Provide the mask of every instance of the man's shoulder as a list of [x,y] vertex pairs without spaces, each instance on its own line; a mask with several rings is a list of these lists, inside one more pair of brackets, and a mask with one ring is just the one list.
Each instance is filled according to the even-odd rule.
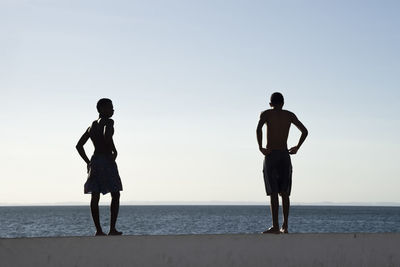
[[94,128],[98,125],[98,121],[97,120],[93,120],[95,121],[92,121],[91,126],[90,124],[89,129],[93,129]]
[[281,110],[291,117],[295,117],[295,114],[292,112],[288,110]]
[[[269,109],[265,110],[261,112],[261,116],[266,115],[272,114],[276,111],[273,109]],[[294,113],[288,110],[283,110],[283,109],[279,112],[282,112],[286,114],[293,115],[294,115]]]
[[262,121],[266,121],[269,113],[269,110],[265,110],[261,112],[260,116],[260,120]]
[[114,120],[110,118],[103,118],[101,119],[101,123],[102,123],[107,126],[113,126],[114,124]]
[[[260,119],[264,120],[268,120],[273,118],[277,116],[278,113],[273,109],[269,109],[262,111],[260,115]],[[296,118],[296,115],[292,112],[288,110],[280,110],[279,113],[282,114],[282,113],[286,115],[285,117],[292,121],[292,120]]]
[[267,116],[272,110],[273,109],[268,109],[263,111],[262,111],[260,115],[261,116]]

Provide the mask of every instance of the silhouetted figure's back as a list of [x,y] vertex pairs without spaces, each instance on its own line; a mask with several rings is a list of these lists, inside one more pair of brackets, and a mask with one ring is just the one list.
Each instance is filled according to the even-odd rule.
[[[289,111],[282,109],[284,102],[282,94],[274,92],[271,96],[270,106],[273,107],[261,113],[256,132],[260,152],[265,156],[263,170],[265,187],[267,195],[270,196],[271,210],[273,226],[262,233],[288,233],[288,219],[290,203],[289,197],[291,192],[292,178],[292,168],[291,159],[289,154],[296,154],[298,150],[304,141],[308,133],[307,129],[304,126],[297,118],[295,114]],[[302,132],[300,139],[297,146],[293,147],[288,150],[287,141],[290,127],[292,123]],[[279,209],[278,193],[282,197],[283,219],[282,229],[279,229],[278,213]],[[266,124],[267,132],[267,143],[266,148],[262,148],[262,127]]]
[[106,139],[104,134],[105,132],[106,125],[105,120],[100,120],[100,122],[97,120],[92,123],[92,124],[89,130],[90,139],[91,139],[95,148],[94,153],[95,154],[96,154],[112,155],[112,146],[111,142],[106,142]]
[[295,117],[293,113],[286,110],[279,110],[271,109],[263,112],[260,116],[265,119],[267,127],[267,149],[287,149],[287,142],[290,126]]

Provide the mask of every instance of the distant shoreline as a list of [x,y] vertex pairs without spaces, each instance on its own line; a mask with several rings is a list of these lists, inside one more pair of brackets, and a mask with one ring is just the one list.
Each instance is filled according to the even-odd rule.
[[[269,203],[265,202],[163,202],[139,201],[131,202],[122,202],[120,206],[265,206]],[[400,207],[400,202],[333,202],[319,202],[313,203],[293,202],[291,206],[352,206],[369,207],[367,206],[376,207]],[[49,206],[88,206],[90,203],[82,202],[61,202],[57,203],[0,203],[0,207],[26,207]],[[105,206],[109,205],[109,201],[100,202],[100,205]]]

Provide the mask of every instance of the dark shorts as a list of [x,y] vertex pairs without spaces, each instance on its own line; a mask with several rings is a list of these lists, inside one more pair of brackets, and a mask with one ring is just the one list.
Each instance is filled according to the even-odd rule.
[[272,152],[266,156],[265,155],[263,170],[266,192],[268,196],[274,193],[286,193],[290,196],[292,181],[292,168],[290,156],[288,150],[272,150]]
[[100,193],[105,194],[111,192],[117,192],[122,191],[122,185],[117,166],[116,162],[113,160],[111,155],[103,155],[93,155],[90,162],[90,166],[87,180],[84,186],[84,193]]

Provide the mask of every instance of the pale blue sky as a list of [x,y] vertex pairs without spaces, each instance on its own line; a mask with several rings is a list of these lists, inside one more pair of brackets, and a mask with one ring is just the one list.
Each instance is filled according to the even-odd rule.
[[[267,201],[262,176],[262,157],[257,148],[255,129],[260,112],[267,108],[269,95],[276,90],[282,92],[286,100],[285,108],[296,113],[311,133],[300,151],[292,159],[294,169],[292,198],[293,202],[400,202],[400,166],[398,162],[400,119],[400,77],[400,1],[113,1],[0,1],[0,81],[1,154],[0,203],[26,203],[88,201],[90,196],[82,194],[86,168],[74,147],[81,134],[97,116],[95,105],[100,97],[111,97],[115,106],[115,142],[119,151],[118,163],[124,187],[122,201]],[[299,132],[293,127],[288,146],[296,145]],[[86,146],[89,155],[93,149],[89,142]]]

